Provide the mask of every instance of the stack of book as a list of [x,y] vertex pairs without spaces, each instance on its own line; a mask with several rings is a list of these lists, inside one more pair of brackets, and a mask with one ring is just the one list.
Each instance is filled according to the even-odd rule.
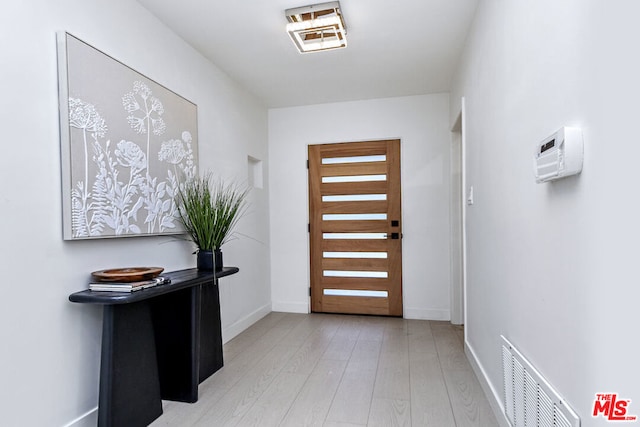
[[168,277],[160,276],[153,279],[133,282],[94,282],[89,284],[89,289],[92,291],[121,292],[132,292],[164,284],[170,283],[171,281]]

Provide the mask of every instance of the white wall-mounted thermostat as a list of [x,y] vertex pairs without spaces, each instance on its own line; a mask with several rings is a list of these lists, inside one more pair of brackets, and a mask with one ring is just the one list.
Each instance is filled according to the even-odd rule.
[[581,129],[569,127],[562,127],[559,130],[536,145],[534,156],[534,171],[537,184],[555,180],[579,173],[581,172],[583,163],[583,141]]

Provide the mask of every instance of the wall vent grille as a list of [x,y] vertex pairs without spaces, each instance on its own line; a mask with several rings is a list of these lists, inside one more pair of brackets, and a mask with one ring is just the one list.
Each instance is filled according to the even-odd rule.
[[580,427],[580,419],[562,398],[528,361],[505,337],[501,335],[502,341],[503,379],[503,388],[504,392],[503,399],[505,413],[512,427]]

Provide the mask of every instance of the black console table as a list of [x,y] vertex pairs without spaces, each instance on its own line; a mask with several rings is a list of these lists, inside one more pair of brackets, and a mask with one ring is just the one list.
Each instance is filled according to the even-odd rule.
[[216,272],[192,269],[170,272],[162,274],[171,279],[171,283],[133,292],[99,292],[86,290],[69,295],[69,300],[78,303],[100,304],[104,305],[100,379],[98,425],[102,427],[111,426],[146,426],[162,414],[162,399],[189,402],[195,402],[198,398],[198,384],[222,367],[223,363],[218,284],[218,279],[239,272],[238,267],[226,267]]

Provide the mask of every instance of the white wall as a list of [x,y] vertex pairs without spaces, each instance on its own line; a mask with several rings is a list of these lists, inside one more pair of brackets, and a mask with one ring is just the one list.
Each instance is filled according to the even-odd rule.
[[[590,417],[596,392],[614,392],[632,401],[628,415],[640,415],[640,391],[638,329],[640,323],[637,246],[640,235],[637,166],[640,150],[637,133],[640,62],[638,54],[640,3],[629,0],[504,1],[485,0],[480,5],[452,93],[451,124],[459,111],[460,96],[466,97],[467,184],[475,186],[475,204],[467,209],[468,257],[468,293],[467,343],[500,399],[502,388],[499,336],[505,334],[577,410],[585,426],[604,425],[606,421]],[[532,173],[533,145],[563,125],[582,127],[584,133],[585,157],[583,174],[553,183],[535,184]]]
[[[171,270],[194,267],[191,244],[164,237],[138,238],[68,242],[62,241],[60,162],[55,31],[66,30],[170,88],[198,105],[200,167],[211,169],[226,177],[247,178],[247,155],[262,159],[267,171],[267,111],[262,106],[148,13],[136,2],[128,0],[60,0],[5,1],[0,16],[0,27],[4,36],[0,39],[2,90],[0,101],[3,146],[0,158],[0,253],[3,292],[0,301],[0,361],[0,424],[10,426],[62,426],[96,408],[97,400],[102,308],[69,303],[68,295],[85,287],[91,271],[109,267],[139,265],[159,265]],[[270,309],[268,246],[268,190],[253,192],[252,213],[242,221],[241,231],[256,239],[241,238],[224,247],[226,263],[240,266],[240,274],[221,280],[222,315],[225,338],[229,337]]]
[[273,311],[308,312],[309,269],[307,225],[308,221],[307,146],[312,144],[395,138],[401,138],[402,195],[403,203],[403,289],[405,318],[449,319],[449,155],[448,94],[432,95],[329,104],[269,110],[269,148],[271,192],[271,274]]

